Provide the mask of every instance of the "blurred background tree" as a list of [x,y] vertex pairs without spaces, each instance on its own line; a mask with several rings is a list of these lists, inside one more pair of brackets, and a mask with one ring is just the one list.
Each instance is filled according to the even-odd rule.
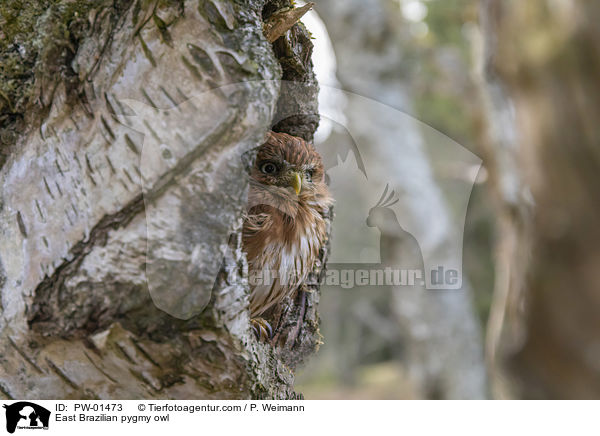
[[[299,388],[311,398],[481,398],[487,396],[482,335],[493,288],[493,266],[491,256],[492,214],[481,185],[477,185],[471,202],[465,234],[465,282],[461,291],[428,291],[403,287],[355,288],[351,290],[324,287],[321,303],[324,344],[319,355],[301,375]],[[470,34],[477,20],[477,1],[396,1],[374,0],[366,2],[350,2],[342,9],[335,2],[319,1],[315,9],[326,25],[335,53],[339,81],[345,90],[376,99],[429,125],[477,154],[481,109],[477,104],[478,88],[471,72]],[[364,114],[348,105],[348,123],[368,139],[369,147],[361,151],[379,162],[394,161],[405,180],[400,200],[405,217],[421,222],[425,229],[433,228],[460,213],[460,203],[454,198],[444,196],[441,217],[435,206],[436,198],[426,193],[440,191],[439,183],[426,177],[429,172],[442,176],[447,184],[463,183],[464,172],[469,170],[446,147],[450,141],[439,143],[428,138],[428,130],[414,124],[385,124],[385,130],[369,123]],[[339,147],[339,142],[352,141],[341,129],[335,131],[322,147],[322,154]],[[383,155],[377,154],[375,143],[391,136],[404,145],[399,149],[388,147]],[[387,234],[388,246],[392,248],[391,258],[406,262],[408,254]],[[357,200],[375,203],[380,192],[371,192],[362,197],[354,191]],[[334,222],[334,250],[336,235],[345,235],[354,229],[341,230]],[[428,168],[424,173],[414,172],[411,168]],[[477,182],[485,181],[484,169]],[[349,213],[337,207],[337,214]],[[440,248],[449,241],[439,240]],[[415,149],[421,150],[423,154],[409,152]]]
[[600,233],[598,226],[600,207],[598,118],[600,114],[599,86],[600,54],[599,3],[582,1],[534,1],[530,2],[486,0],[482,4],[482,26],[484,38],[484,69],[486,84],[483,94],[488,112],[489,151],[488,166],[498,207],[497,279],[488,332],[488,356],[493,369],[494,394],[498,397],[545,398],[600,398],[600,318],[598,314],[600,299],[598,276]]

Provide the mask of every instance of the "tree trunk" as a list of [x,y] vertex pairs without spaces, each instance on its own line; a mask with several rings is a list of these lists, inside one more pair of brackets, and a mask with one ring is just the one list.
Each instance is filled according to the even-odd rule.
[[486,56],[485,73],[491,135],[490,168],[500,212],[500,227],[496,293],[490,322],[489,355],[498,367],[495,384],[497,395],[530,398],[599,398],[600,320],[597,315],[600,304],[600,292],[597,277],[600,241],[599,219],[600,193],[597,177],[600,167],[597,120],[600,115],[599,91],[600,60],[597,48],[600,43],[600,3],[584,1],[563,2],[486,0],[482,5]]
[[[283,307],[277,338],[278,346],[257,342],[249,329],[246,259],[241,250],[239,232],[246,199],[247,166],[274,121],[279,129],[310,139],[318,122],[315,114],[317,89],[310,58],[312,44],[300,23],[272,45],[262,35],[262,19],[288,3],[253,0],[244,5],[230,0],[168,1],[96,1],[62,1],[35,6],[28,16],[32,23],[6,20],[19,12],[2,5],[3,31],[35,65],[33,76],[22,80],[23,95],[3,93],[2,122],[4,164],[1,170],[0,225],[1,355],[0,394],[7,398],[225,398],[295,398],[293,369],[319,344],[317,304],[318,292],[303,294]],[[303,86],[280,87],[280,78],[306,82]],[[14,54],[3,44],[3,60]],[[309,287],[318,291],[318,279]]]

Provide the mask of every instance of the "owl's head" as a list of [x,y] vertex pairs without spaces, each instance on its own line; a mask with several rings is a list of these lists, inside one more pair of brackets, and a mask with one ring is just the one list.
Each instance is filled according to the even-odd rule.
[[283,133],[269,132],[266,142],[259,148],[251,174],[252,180],[267,188],[276,188],[268,190],[301,202],[328,193],[324,181],[324,170],[321,158],[312,145],[300,138]]

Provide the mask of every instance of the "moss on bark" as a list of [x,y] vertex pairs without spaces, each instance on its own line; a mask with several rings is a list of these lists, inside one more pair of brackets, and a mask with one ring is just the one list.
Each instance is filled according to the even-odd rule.
[[45,109],[51,100],[54,90],[59,83],[63,82],[72,96],[76,95],[79,81],[76,73],[71,64],[81,40],[87,36],[99,12],[108,10],[115,18],[131,5],[132,0],[111,1],[71,0],[7,0],[0,3],[0,166],[4,163],[16,142],[20,133],[24,131],[34,115]]

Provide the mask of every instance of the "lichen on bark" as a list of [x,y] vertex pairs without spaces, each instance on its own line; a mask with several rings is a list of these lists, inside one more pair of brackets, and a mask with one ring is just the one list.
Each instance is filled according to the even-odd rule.
[[[18,134],[35,118],[35,112],[44,110],[50,101],[53,90],[57,83],[63,81],[69,89],[77,88],[77,77],[70,64],[77,50],[79,42],[89,31],[88,15],[92,8],[108,8],[109,2],[50,0],[37,1],[27,0],[8,0],[0,4],[0,166],[2,165],[18,138]],[[127,6],[110,2],[114,15]]]

